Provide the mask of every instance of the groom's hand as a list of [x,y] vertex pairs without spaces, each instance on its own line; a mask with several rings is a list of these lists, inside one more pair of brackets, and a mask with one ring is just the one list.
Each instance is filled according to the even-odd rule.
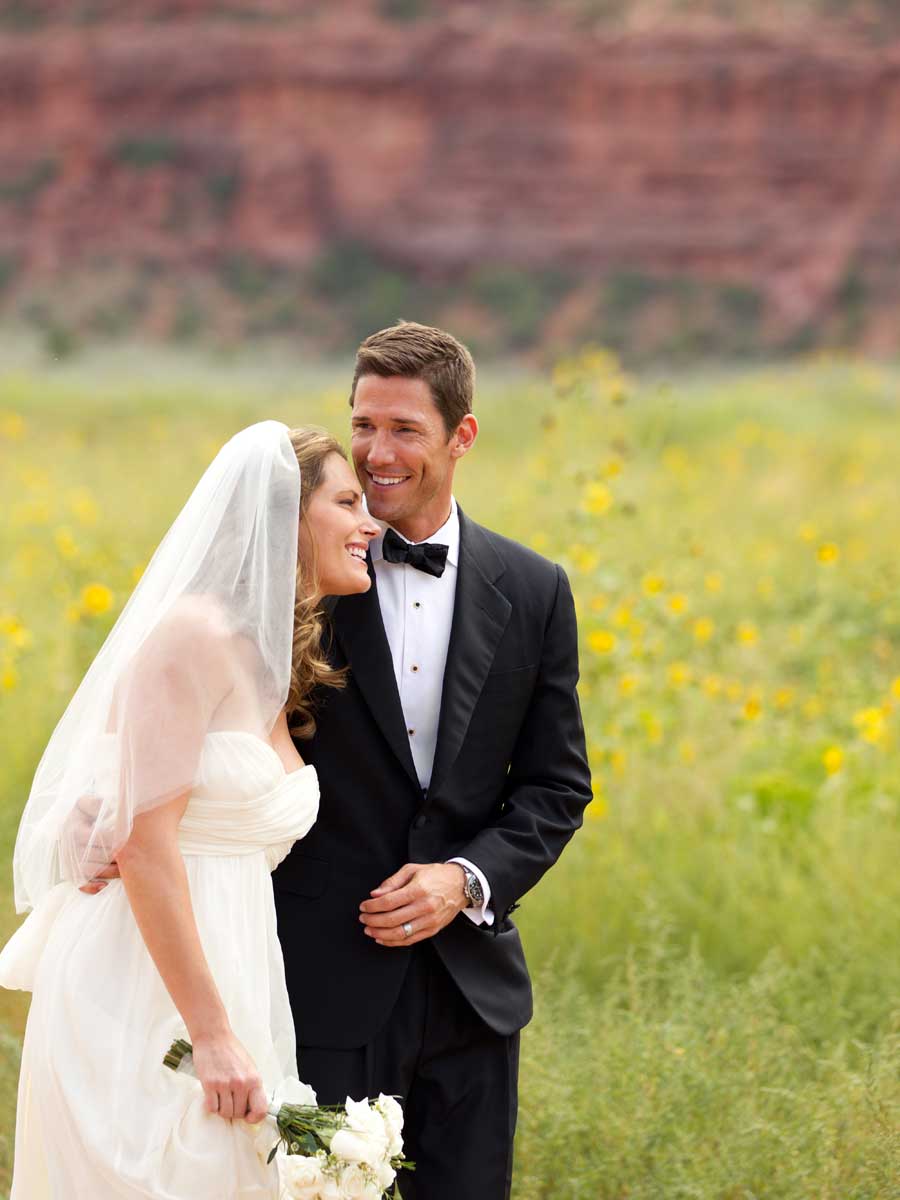
[[[406,947],[433,936],[453,920],[466,905],[465,874],[461,866],[455,863],[434,863],[430,864],[407,864],[380,884],[360,906],[360,917],[365,933],[380,945]],[[412,931],[406,933],[404,925]]]

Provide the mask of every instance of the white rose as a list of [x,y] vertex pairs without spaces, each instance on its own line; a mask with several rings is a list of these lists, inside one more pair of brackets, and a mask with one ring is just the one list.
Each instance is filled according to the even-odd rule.
[[375,1170],[377,1182],[382,1192],[386,1191],[394,1182],[396,1177],[396,1172],[387,1160],[382,1160]]
[[388,1136],[384,1118],[377,1108],[369,1104],[367,1099],[357,1102],[352,1100],[348,1097],[345,1105],[348,1127],[355,1131],[364,1133],[375,1141],[387,1144]]
[[289,1076],[276,1087],[271,1103],[277,1108],[286,1103],[297,1105],[317,1106],[316,1092],[307,1084],[293,1076]]
[[313,1157],[279,1154],[277,1158],[282,1182],[290,1200],[318,1200],[322,1189],[323,1179],[320,1159]]
[[376,1109],[370,1106],[367,1099],[357,1102],[348,1097],[345,1104],[346,1122],[331,1141],[331,1152],[351,1162],[364,1162],[374,1166],[387,1155],[388,1135],[384,1119]]
[[339,1177],[341,1195],[344,1200],[379,1200],[382,1191],[366,1172],[360,1164],[352,1163],[343,1169]]
[[376,1142],[365,1133],[345,1128],[339,1130],[331,1140],[330,1149],[331,1154],[347,1163],[365,1163],[373,1166],[383,1159],[385,1154],[385,1147],[384,1142]]
[[330,1174],[325,1176],[319,1192],[316,1193],[315,1200],[346,1200],[341,1188],[339,1179]]
[[401,1154],[403,1149],[403,1142],[402,1135],[404,1116],[402,1107],[394,1097],[380,1094],[376,1103],[378,1109],[383,1117],[388,1141],[388,1156],[392,1158]]

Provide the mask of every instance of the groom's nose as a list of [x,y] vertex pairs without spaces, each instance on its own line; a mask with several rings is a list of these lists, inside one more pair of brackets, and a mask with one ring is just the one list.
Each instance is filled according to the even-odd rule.
[[391,434],[387,431],[376,431],[370,443],[367,455],[367,462],[374,465],[385,465],[394,461],[395,457]]

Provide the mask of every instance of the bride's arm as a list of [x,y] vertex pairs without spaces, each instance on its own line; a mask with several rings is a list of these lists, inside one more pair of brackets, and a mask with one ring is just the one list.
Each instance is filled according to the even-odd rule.
[[185,1025],[194,1048],[194,1066],[205,1091],[208,1111],[257,1122],[266,1114],[267,1102],[255,1064],[233,1033],[203,950],[192,905],[186,870],[176,835],[195,779],[211,717],[232,686],[231,640],[211,606],[196,598],[169,615],[139,652],[132,675],[122,689],[120,706],[121,792],[130,798],[132,818],[130,835],[115,857],[142,938]]
[[130,838],[118,855],[118,868],[141,935],[169,993],[184,1020],[194,1049],[194,1066],[205,1091],[208,1109],[224,1118],[239,1117],[255,1123],[263,1119],[268,1105],[260,1077],[247,1051],[235,1037],[203,951],[193,911],[185,867],[177,841],[177,828],[189,799],[186,795],[136,817]]

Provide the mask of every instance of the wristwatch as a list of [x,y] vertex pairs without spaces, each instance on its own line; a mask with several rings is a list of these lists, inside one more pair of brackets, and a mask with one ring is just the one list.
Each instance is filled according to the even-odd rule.
[[463,870],[465,875],[464,893],[466,897],[466,908],[481,907],[484,902],[484,892],[481,883],[476,875],[473,871],[463,864],[459,863]]

